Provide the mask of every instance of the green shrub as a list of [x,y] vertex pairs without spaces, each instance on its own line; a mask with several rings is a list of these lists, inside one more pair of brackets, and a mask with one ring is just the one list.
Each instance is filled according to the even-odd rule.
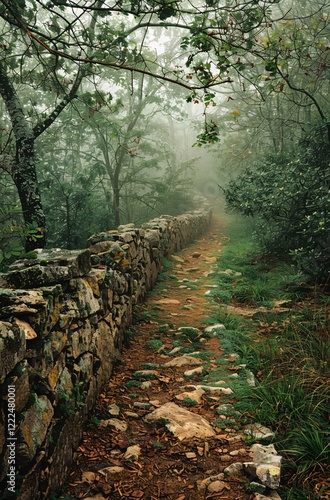
[[266,158],[258,161],[253,167],[248,169],[235,180],[231,181],[225,191],[226,200],[229,207],[249,217],[253,217],[256,222],[256,234],[265,251],[274,253],[282,258],[291,256],[294,261],[304,274],[315,280],[325,280],[329,277],[330,257],[330,178],[329,160],[330,145],[321,139],[321,134],[317,132],[301,144],[295,156],[284,160],[279,157]]
[[34,252],[25,253],[24,247],[24,243],[26,239],[34,241],[42,237],[40,230],[35,223],[24,224],[18,220],[21,218],[21,210],[17,207],[13,207],[9,209],[4,209],[0,208],[0,271],[6,271],[10,263],[11,263],[18,258],[36,258],[37,254]]

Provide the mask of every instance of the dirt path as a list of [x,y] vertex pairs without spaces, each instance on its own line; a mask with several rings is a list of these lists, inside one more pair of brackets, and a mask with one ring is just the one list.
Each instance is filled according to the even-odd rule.
[[[224,418],[219,410],[223,397],[216,391],[191,393],[201,382],[226,387],[225,381],[220,381],[220,374],[227,370],[228,377],[235,372],[234,360],[228,359],[225,365],[221,367],[218,361],[222,354],[218,338],[204,334],[206,325],[202,322],[212,313],[212,304],[205,294],[210,287],[209,275],[221,248],[223,221],[215,219],[210,232],[185,250],[172,257],[173,266],[150,295],[148,301],[139,311],[140,319],[130,341],[130,346],[124,350],[121,361],[116,368],[112,378],[98,402],[93,425],[88,426],[76,456],[66,491],[71,498],[120,499],[143,499],[194,500],[213,498],[232,500],[248,499],[249,495],[244,490],[244,481],[238,476],[219,476],[212,486],[201,488],[199,481],[221,473],[232,463],[250,460],[249,450],[233,425],[227,427],[214,423]],[[146,422],[144,418],[170,401],[194,414],[204,417],[212,426],[214,436],[206,438],[193,437],[181,440],[159,423]],[[202,361],[189,365],[169,367],[164,364],[192,350],[198,352],[192,355]],[[187,390],[191,397],[183,396]]]

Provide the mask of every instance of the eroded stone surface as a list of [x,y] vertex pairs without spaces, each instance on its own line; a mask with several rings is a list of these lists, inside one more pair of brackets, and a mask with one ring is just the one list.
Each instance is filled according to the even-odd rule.
[[247,462],[243,463],[243,466],[246,471],[254,477],[258,479],[262,484],[274,490],[278,488],[280,484],[281,474],[281,463],[282,457],[278,455],[273,445],[264,446],[257,443],[251,447],[251,451],[253,458],[253,462]]
[[21,362],[26,352],[26,341],[24,331],[18,327],[18,325],[7,322],[0,321],[0,384],[5,380],[7,374],[13,370],[17,363]]
[[190,391],[186,391],[175,396],[176,399],[180,401],[182,401],[187,398],[188,398],[191,400],[196,401],[197,404],[201,403],[203,395],[205,394],[205,391],[202,389],[197,389]]
[[35,397],[34,404],[25,412],[22,415],[22,421],[20,425],[17,437],[17,459],[19,464],[24,467],[28,465],[33,459],[38,449],[44,441],[54,413],[52,405],[46,396]]
[[5,275],[5,279],[9,285],[24,288],[32,288],[60,283],[75,278],[87,275],[91,269],[90,250],[74,250],[70,251],[58,249],[47,251],[37,254],[36,259],[28,260],[19,260],[10,266],[10,272]]
[[167,429],[171,432],[180,440],[196,437],[201,438],[206,438],[215,436],[215,432],[210,424],[202,417],[185,409],[182,408],[174,403],[166,403],[166,404],[155,410],[145,417],[145,421],[165,421]]
[[245,434],[250,435],[254,438],[257,439],[269,440],[273,438],[274,436],[274,432],[270,429],[258,423],[254,423],[256,424],[249,425],[244,429]]
[[179,357],[175,358],[164,364],[165,367],[179,367],[187,365],[199,365],[203,363],[202,359],[195,357],[187,355],[184,355]]

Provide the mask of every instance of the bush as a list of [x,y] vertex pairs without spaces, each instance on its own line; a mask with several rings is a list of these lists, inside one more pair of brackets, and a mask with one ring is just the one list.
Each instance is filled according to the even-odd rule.
[[19,258],[35,258],[36,256],[35,252],[25,253],[24,244],[25,240],[27,239],[35,241],[42,237],[41,231],[35,223],[27,224],[23,224],[21,210],[17,207],[11,207],[9,208],[0,208],[0,271],[5,273],[8,269],[8,266],[15,260]]
[[276,157],[270,158],[257,162],[252,168],[246,169],[244,173],[235,180],[231,181],[225,191],[226,200],[229,207],[249,217],[253,217],[256,222],[256,234],[264,250],[272,253],[282,258],[291,256],[301,271],[314,280],[321,280],[325,281],[329,278],[330,258],[330,178],[329,160],[330,145],[321,140],[319,132],[314,135],[300,145],[295,157],[284,160]]

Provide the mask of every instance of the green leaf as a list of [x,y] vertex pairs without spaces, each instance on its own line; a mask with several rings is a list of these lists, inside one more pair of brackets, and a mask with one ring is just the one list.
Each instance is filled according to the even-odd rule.
[[175,16],[177,11],[171,6],[170,5],[168,6],[162,7],[158,13],[158,17],[162,20],[164,20],[170,17],[174,17]]

